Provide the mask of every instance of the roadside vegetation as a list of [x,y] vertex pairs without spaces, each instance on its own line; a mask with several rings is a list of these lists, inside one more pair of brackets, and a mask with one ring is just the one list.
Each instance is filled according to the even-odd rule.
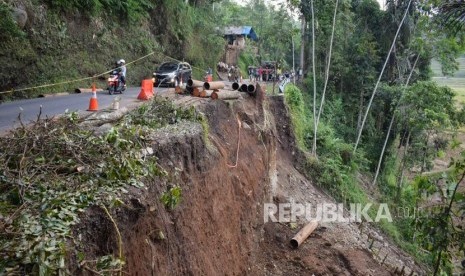
[[[96,260],[90,260],[81,252],[70,252],[70,247],[77,251],[81,246],[78,239],[73,239],[75,246],[69,247],[72,227],[79,223],[81,214],[91,207],[102,208],[112,221],[112,208],[123,204],[122,197],[127,193],[130,186],[146,189],[143,180],[167,176],[165,171],[159,167],[149,145],[149,136],[154,130],[185,120],[199,122],[203,119],[192,109],[176,109],[170,101],[157,99],[150,104],[142,106],[115,122],[113,127],[106,134],[96,135],[93,131],[82,126],[83,118],[78,118],[76,113],[69,113],[57,120],[48,119],[39,120],[30,126],[20,127],[0,141],[0,229],[2,233],[0,237],[0,271],[14,275],[48,275],[65,274],[67,270],[67,256],[78,256],[78,263],[90,271],[120,271],[125,259],[121,254],[104,256]],[[181,189],[177,185],[160,195],[160,199],[168,209],[174,209],[181,199]]]
[[[3,65],[0,75],[0,91],[13,91],[0,95],[0,100],[34,97],[45,91],[41,88],[24,91],[14,91],[22,88],[69,81],[89,77],[88,80],[47,87],[45,92],[56,92],[73,91],[77,87],[90,87],[93,80],[98,81],[98,86],[105,87],[105,76],[95,79],[91,78],[115,67],[115,62],[122,58],[130,62],[147,55],[153,54],[128,66],[128,84],[138,86],[143,78],[151,77],[158,64],[174,59],[187,61],[193,65],[193,75],[200,78],[208,67],[214,68],[223,53],[224,41],[215,31],[215,17],[211,17],[211,3],[207,1],[195,1],[195,5],[182,0],[148,1],[118,1],[98,0],[80,1],[68,0],[64,1],[28,0],[19,3],[13,0],[0,1],[0,27],[1,33],[0,46],[2,50],[0,61]],[[26,25],[22,28],[14,22],[13,17],[15,6],[27,13]]]
[[[394,218],[393,223],[385,222],[378,224],[393,240],[427,266],[434,275],[454,273],[452,259],[463,258],[465,235],[462,225],[457,225],[465,205],[463,190],[459,188],[465,174],[463,156],[452,160],[446,170],[431,174],[435,159],[457,149],[462,141],[456,140],[456,134],[465,121],[463,106],[452,89],[432,81],[431,60],[435,58],[437,67],[446,76],[452,77],[460,68],[456,60],[465,50],[464,37],[459,32],[444,32],[444,22],[439,14],[432,16],[431,12],[443,8],[430,1],[422,1],[411,7],[412,1],[389,2],[385,11],[380,10],[377,1],[362,1],[342,2],[337,11],[333,53],[329,52],[328,44],[332,33],[334,3],[317,1],[303,2],[295,1],[296,7],[302,12],[309,27],[304,38],[305,52],[311,53],[314,44],[315,59],[310,55],[304,59],[306,76],[305,80],[297,86],[288,85],[284,94],[291,115],[298,145],[306,153],[307,159],[306,173],[341,202],[361,202],[388,203]],[[327,85],[326,101],[322,104],[322,92]],[[311,26],[314,19],[319,22],[313,33]],[[316,115],[320,112],[322,116],[318,123]],[[331,54],[331,67],[327,68]],[[428,37],[427,44],[422,37]],[[446,79],[440,84],[448,84]]]
[[[14,89],[93,76],[111,69],[118,58],[130,61],[152,53],[149,57],[128,66],[128,82],[135,85],[150,75],[157,64],[172,58],[188,61],[194,66],[194,77],[201,77],[208,66],[213,69],[224,53],[224,40],[215,33],[216,27],[252,25],[260,38],[258,42],[249,44],[238,61],[244,77],[249,65],[256,65],[264,61],[277,61],[284,69],[303,68],[304,78],[295,85],[288,85],[284,95],[292,118],[298,146],[307,155],[306,174],[338,200],[348,203],[388,202],[395,219],[394,223],[383,223],[379,226],[405,249],[429,267],[433,274],[452,274],[452,257],[465,255],[465,231],[456,224],[465,211],[465,195],[460,187],[465,174],[464,152],[439,173],[431,173],[435,159],[461,146],[456,134],[465,122],[464,93],[461,80],[452,77],[463,72],[457,60],[465,50],[463,26],[463,5],[454,0],[444,4],[434,0],[388,1],[386,10],[381,10],[376,0],[330,1],[305,1],[291,0],[277,7],[266,5],[264,1],[252,0],[243,6],[227,0],[153,0],[131,1],[103,0],[25,1],[3,0],[0,4],[0,40],[1,54],[0,91],[13,90],[0,96],[2,100],[31,97],[41,91],[14,92]],[[139,179],[149,174],[162,175],[154,160],[149,172],[140,162],[146,131],[170,123],[173,115],[200,121],[206,130],[205,122],[191,111],[175,113],[168,111],[169,116],[152,117],[158,111],[156,106],[142,108],[120,122],[106,136],[98,137],[78,127],[76,116],[70,114],[53,125],[40,121],[30,128],[22,127],[0,144],[2,204],[3,228],[8,234],[0,239],[4,254],[0,268],[26,273],[59,270],[63,268],[64,239],[83,208],[92,204],[110,207],[124,190],[122,184],[142,185]],[[175,208],[182,192],[175,187],[162,195],[166,208]],[[20,28],[13,19],[13,7],[24,9],[29,16],[26,25]],[[60,92],[80,85],[90,87],[91,79],[82,82],[55,86],[47,90]],[[118,260],[106,259],[102,263],[119,266]],[[438,70],[446,79],[431,79]],[[83,147],[96,150],[75,155]],[[90,163],[102,164],[89,168]]]

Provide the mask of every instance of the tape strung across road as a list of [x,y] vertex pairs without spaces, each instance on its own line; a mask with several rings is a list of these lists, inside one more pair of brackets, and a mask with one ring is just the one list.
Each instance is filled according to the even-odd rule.
[[[40,85],[37,86],[18,89],[13,89],[5,91],[0,92],[0,95],[5,94],[17,92],[50,87],[60,85],[83,81],[87,80],[91,80],[99,77],[109,73],[120,67],[118,67],[90,77],[81,78],[72,80],[64,81],[56,83]],[[148,54],[137,59],[126,64],[126,66],[130,65],[139,61],[155,54],[155,51]],[[181,62],[181,61],[161,53],[160,54],[166,57],[175,61]],[[202,69],[195,67],[192,66],[192,68],[202,71],[204,71]]]

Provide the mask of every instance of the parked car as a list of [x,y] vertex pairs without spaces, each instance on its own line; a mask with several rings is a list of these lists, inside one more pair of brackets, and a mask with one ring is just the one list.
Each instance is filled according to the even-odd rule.
[[157,86],[167,85],[170,86],[177,86],[180,82],[185,83],[191,78],[192,73],[191,64],[184,62],[166,62],[161,65],[153,74],[154,80],[154,85]]

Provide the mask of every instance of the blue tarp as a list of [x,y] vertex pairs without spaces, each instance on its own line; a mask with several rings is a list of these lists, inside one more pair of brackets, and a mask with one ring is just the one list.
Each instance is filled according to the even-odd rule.
[[224,33],[225,36],[236,35],[243,35],[255,41],[259,39],[258,38],[255,32],[251,26],[240,26],[238,27],[226,27]]

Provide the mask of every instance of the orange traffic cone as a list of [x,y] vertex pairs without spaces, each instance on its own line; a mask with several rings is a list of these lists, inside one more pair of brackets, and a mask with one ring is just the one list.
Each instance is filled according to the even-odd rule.
[[93,85],[92,83],[92,92],[93,94],[90,100],[88,111],[98,111],[98,102],[96,92],[95,82]]
[[138,96],[137,99],[142,100],[149,100],[152,96],[153,98],[153,84],[152,80],[143,80],[141,86],[141,91]]

